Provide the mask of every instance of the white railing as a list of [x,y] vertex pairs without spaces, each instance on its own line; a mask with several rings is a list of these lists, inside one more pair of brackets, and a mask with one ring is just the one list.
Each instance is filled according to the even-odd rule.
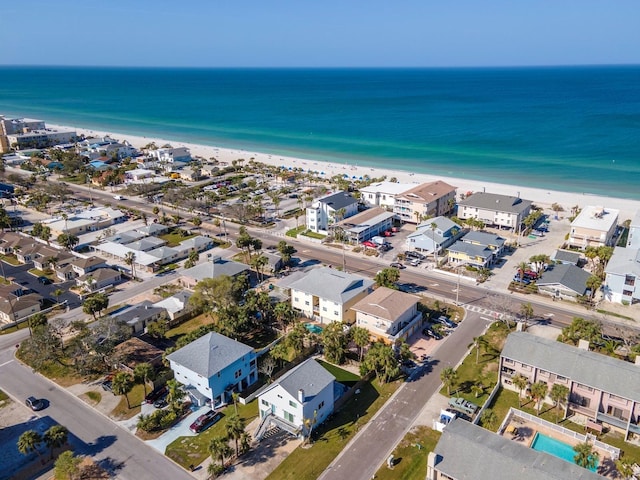
[[[581,434],[527,413],[520,410],[515,409],[511,406],[506,418],[510,418],[516,416],[534,424],[539,425],[572,438],[582,443],[585,442],[591,442],[597,448],[609,453],[613,460],[617,460],[620,455],[620,449],[597,440],[591,435],[587,435]],[[501,427],[502,430],[508,422],[505,421]]]

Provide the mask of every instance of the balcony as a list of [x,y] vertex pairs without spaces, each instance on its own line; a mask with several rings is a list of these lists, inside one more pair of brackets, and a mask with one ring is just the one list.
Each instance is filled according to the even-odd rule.
[[[620,418],[598,412],[595,418],[600,422],[608,424],[626,431],[628,423],[627,419]],[[629,426],[629,431],[635,433],[640,434],[640,428],[637,424],[631,423]]]

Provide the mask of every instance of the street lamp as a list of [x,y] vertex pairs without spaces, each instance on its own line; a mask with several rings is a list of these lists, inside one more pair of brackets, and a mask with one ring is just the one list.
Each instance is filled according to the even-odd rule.
[[456,267],[458,271],[457,283],[456,294],[456,298],[455,303],[457,307],[459,304],[460,280],[461,277],[460,268],[467,265],[467,262],[463,262]]

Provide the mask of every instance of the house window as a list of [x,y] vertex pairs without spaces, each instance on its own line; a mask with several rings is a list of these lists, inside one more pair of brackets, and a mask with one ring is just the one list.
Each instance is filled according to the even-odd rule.
[[568,381],[567,380],[567,378],[563,376],[557,375],[556,377],[557,381],[564,382]]
[[299,302],[299,298],[298,297],[294,297],[294,301],[297,302]]
[[547,377],[549,376],[549,372],[542,370],[540,370],[539,373],[540,376],[543,377]]
[[323,306],[322,310],[326,312],[327,311],[327,307],[325,306]]
[[505,364],[513,364],[516,363],[512,360],[508,358],[505,358],[504,361]]
[[609,396],[610,399],[622,404],[626,405],[628,404],[628,400],[624,398],[611,394]]
[[286,420],[292,423],[294,422],[294,415],[291,414],[291,413],[284,411],[284,416],[285,420]]
[[320,402],[318,406],[318,410],[322,409],[325,403],[323,400],[322,402]]
[[309,306],[310,302],[309,304],[309,301],[305,301],[305,305],[308,306]]
[[242,369],[240,369],[236,371],[234,375],[236,379],[242,376]]
[[576,383],[576,386],[581,389],[589,392],[593,392],[594,390],[593,388],[582,384]]
[[629,290],[623,290],[623,295],[626,296],[632,296],[633,292]]
[[261,404],[265,406],[269,406],[269,401],[268,403],[265,399],[261,399]]
[[294,408],[297,408],[297,406],[296,402],[295,402],[291,400],[290,399],[289,404],[290,406]]
[[337,316],[339,315],[339,312],[338,311],[334,311],[334,315]]
[[627,275],[625,278],[625,285],[632,286],[634,286],[635,282],[635,277],[630,275]]

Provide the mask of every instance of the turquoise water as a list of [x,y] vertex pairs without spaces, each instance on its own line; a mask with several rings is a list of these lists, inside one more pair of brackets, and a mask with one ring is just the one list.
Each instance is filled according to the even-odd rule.
[[309,323],[305,323],[305,328],[310,332],[316,334],[321,334],[323,330],[323,328],[317,325],[316,325]]
[[37,67],[0,67],[0,113],[40,118],[56,123],[285,155],[546,188],[640,199],[640,66],[609,67],[442,69],[167,69]]
[[[535,450],[545,452],[571,463],[575,463],[574,460],[575,452],[572,446],[543,434],[537,432],[531,446]],[[599,463],[595,467],[589,470],[596,471]]]

